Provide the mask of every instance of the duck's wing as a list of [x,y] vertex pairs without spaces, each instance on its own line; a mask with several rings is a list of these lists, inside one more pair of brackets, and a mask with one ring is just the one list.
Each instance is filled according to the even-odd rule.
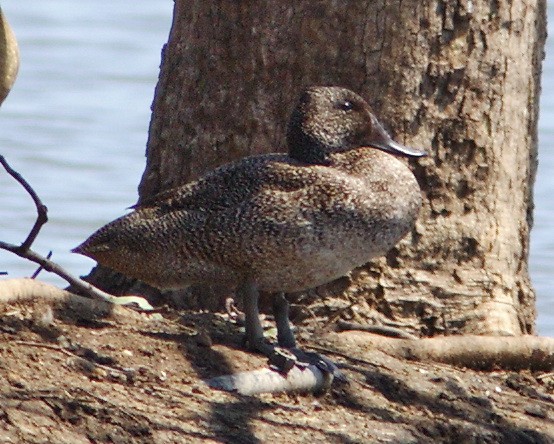
[[156,208],[164,212],[188,210],[192,211],[206,209],[212,210],[233,207],[247,200],[261,188],[268,185],[268,181],[274,180],[268,172],[276,162],[287,162],[288,158],[283,154],[270,154],[246,158],[222,166],[212,171],[195,181],[159,193],[129,208],[136,210]]

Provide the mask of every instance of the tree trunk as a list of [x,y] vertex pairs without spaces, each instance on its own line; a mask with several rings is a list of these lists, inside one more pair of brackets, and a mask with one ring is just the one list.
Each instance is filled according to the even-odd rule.
[[[310,294],[335,294],[348,309],[343,316],[361,318],[380,317],[381,322],[406,326],[423,335],[462,333],[512,335],[534,332],[534,294],[529,281],[527,263],[532,212],[532,190],[537,160],[537,125],[541,67],[546,33],[546,5],[544,0],[393,1],[227,2],[177,0],[168,44],[164,48],[160,78],[156,90],[147,151],[147,165],[139,189],[141,199],[194,179],[208,170],[239,157],[265,152],[285,151],[284,134],[289,112],[300,90],[307,85],[321,84],[346,86],[364,96],[398,141],[429,150],[429,157],[411,163],[424,193],[424,206],[415,230],[386,256],[354,271],[349,277]],[[317,309],[321,304],[317,298],[306,298]]]

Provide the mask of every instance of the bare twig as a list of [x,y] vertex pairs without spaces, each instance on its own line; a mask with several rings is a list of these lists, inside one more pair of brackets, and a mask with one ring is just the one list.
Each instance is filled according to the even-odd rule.
[[[43,269],[43,267],[41,266],[39,266],[36,271],[35,271],[31,277],[31,279],[36,279],[36,278],[38,275]],[[52,251],[49,251],[49,252],[46,257],[46,259],[50,259],[52,255]]]
[[42,202],[36,193],[30,185],[19,173],[12,169],[5,159],[4,156],[0,155],[0,162],[8,173],[19,183],[20,183],[34,201],[37,211],[37,218],[34,225],[26,239],[19,248],[23,250],[28,250],[36,238],[41,228],[48,220],[47,213],[48,209]]
[[63,278],[77,289],[94,298],[106,301],[113,304],[122,305],[137,305],[140,309],[148,311],[153,307],[143,298],[134,296],[118,297],[109,294],[98,289],[87,282],[70,274],[62,267],[30,249],[30,248],[41,228],[47,220],[47,209],[28,182],[18,173],[12,169],[3,156],[0,155],[0,162],[9,174],[17,180],[29,194],[32,198],[37,208],[37,219],[31,231],[24,242],[20,246],[0,241],[0,248],[11,252],[23,258],[27,259],[36,263],[46,270],[54,273]]

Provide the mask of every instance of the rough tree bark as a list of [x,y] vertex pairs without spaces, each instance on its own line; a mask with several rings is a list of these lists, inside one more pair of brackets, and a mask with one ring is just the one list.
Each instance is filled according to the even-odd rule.
[[[529,280],[527,262],[532,214],[532,187],[536,169],[538,100],[545,37],[546,7],[544,0],[377,1],[309,2],[218,2],[177,0],[168,44],[164,48],[160,78],[156,90],[147,151],[147,165],[139,189],[141,199],[186,182],[216,166],[245,155],[285,150],[284,129],[293,102],[302,87],[318,83],[347,86],[364,96],[393,133],[402,143],[427,148],[431,156],[413,163],[426,202],[415,230],[387,256],[354,271],[346,280],[319,290],[318,294],[340,292],[343,300],[357,303],[356,317],[381,316],[382,321],[403,324],[423,335],[463,333],[509,335],[535,332],[534,293]],[[107,287],[112,276],[102,279]]]

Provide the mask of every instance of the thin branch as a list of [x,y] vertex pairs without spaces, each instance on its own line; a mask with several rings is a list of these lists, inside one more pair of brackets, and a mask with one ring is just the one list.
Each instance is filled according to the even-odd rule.
[[[41,266],[39,266],[36,271],[35,271],[31,277],[31,279],[36,279],[36,278],[38,275],[43,269],[43,267]],[[50,259],[52,255],[52,251],[49,251],[49,252],[46,257],[46,259]]]
[[11,167],[2,155],[0,155],[0,162],[8,173],[19,183],[20,183],[34,201],[37,211],[37,218],[34,225],[26,239],[19,248],[23,250],[28,250],[36,238],[41,228],[48,220],[47,212],[48,210],[29,183],[17,172],[11,168]]
[[47,220],[47,209],[31,186],[21,175],[11,168],[3,156],[0,155],[0,162],[6,170],[16,181],[22,185],[32,198],[37,208],[37,219],[32,229],[27,238],[20,246],[0,241],[0,248],[11,252],[21,257],[34,262],[38,264],[47,271],[55,273],[79,290],[94,298],[106,301],[113,304],[122,305],[136,304],[141,309],[147,311],[153,308],[144,298],[132,296],[122,297],[116,297],[100,290],[83,280],[72,275],[59,265],[30,249],[31,244],[33,243],[41,228]]

